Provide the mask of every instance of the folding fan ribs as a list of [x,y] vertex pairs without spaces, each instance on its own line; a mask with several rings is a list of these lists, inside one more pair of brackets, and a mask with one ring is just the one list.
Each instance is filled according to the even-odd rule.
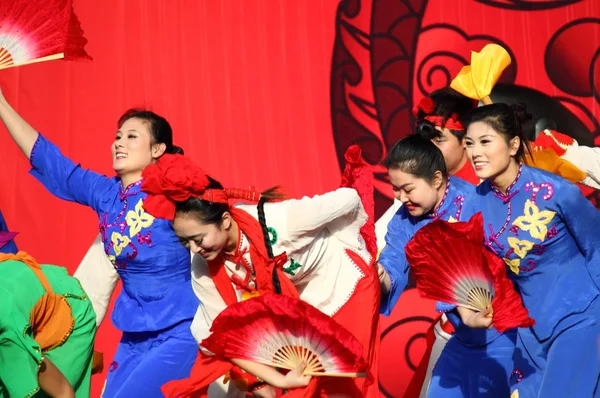
[[227,359],[245,359],[282,369],[295,370],[303,361],[307,364],[304,374],[314,376],[367,377],[366,365],[362,357],[362,346],[354,336],[331,318],[303,301],[280,295],[268,294],[231,305],[216,318],[211,329],[212,334],[200,345],[219,357]]
[[84,48],[87,41],[84,37],[79,21],[73,11],[71,0],[0,0],[0,69],[59,59],[90,58]]
[[479,212],[468,222],[449,223],[442,220],[437,220],[419,230],[405,248],[405,252],[421,296],[440,301],[453,304],[476,311],[484,311],[491,305],[493,324],[500,332],[517,327],[528,327],[534,325],[534,320],[530,317],[512,283],[506,275],[506,267],[503,261],[485,249],[483,245],[483,219]]

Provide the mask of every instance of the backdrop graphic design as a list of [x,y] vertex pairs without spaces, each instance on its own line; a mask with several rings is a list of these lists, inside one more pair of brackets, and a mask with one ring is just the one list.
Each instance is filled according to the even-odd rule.
[[[331,82],[332,122],[338,160],[342,166],[344,148],[355,142],[360,144],[376,176],[376,211],[379,216],[392,205],[391,192],[386,171],[380,164],[392,144],[410,133],[414,124],[412,108],[421,98],[434,90],[448,85],[461,67],[469,63],[471,50],[479,51],[486,43],[498,43],[507,49],[513,61],[502,77],[491,99],[510,102],[523,101],[528,103],[536,119],[551,117],[557,122],[560,131],[573,136],[583,145],[599,145],[600,91],[600,20],[600,3],[589,0],[538,1],[484,0],[374,0],[368,1],[348,0],[341,2],[338,9]],[[425,332],[435,314],[431,303],[420,299],[413,289],[403,294],[390,318],[382,317],[382,360],[380,378],[382,394],[389,397],[401,397],[416,366],[425,346]],[[599,207],[600,201],[597,192],[587,189],[586,194]]]
[[[112,176],[110,150],[119,116],[130,106],[146,106],[168,118],[175,130],[175,144],[226,185],[262,188],[282,183],[291,197],[316,194],[338,187],[342,154],[351,142],[359,143],[377,175],[377,210],[380,215],[390,204],[390,192],[383,167],[377,166],[392,143],[411,131],[413,103],[426,93],[444,85],[469,60],[469,51],[491,41],[506,45],[515,61],[502,82],[528,87],[560,103],[580,121],[577,138],[591,145],[599,134],[600,102],[599,20],[600,4],[594,0],[565,1],[453,0],[308,0],[297,2],[278,0],[174,0],[108,0],[101,2],[74,0],[74,6],[88,40],[87,50],[93,62],[50,62],[0,72],[0,86],[9,100],[27,120],[83,166]],[[98,219],[89,209],[51,197],[27,172],[27,162],[3,129],[0,133],[0,205],[11,229],[19,232],[17,244],[42,262],[61,264],[73,271],[98,232]],[[433,304],[419,300],[413,289],[402,298],[391,318],[383,318],[381,384],[385,396],[400,397],[424,348],[423,334],[433,316]],[[107,372],[119,335],[108,319],[99,330],[96,348],[105,352]],[[99,396],[105,374],[93,377],[93,397]]]

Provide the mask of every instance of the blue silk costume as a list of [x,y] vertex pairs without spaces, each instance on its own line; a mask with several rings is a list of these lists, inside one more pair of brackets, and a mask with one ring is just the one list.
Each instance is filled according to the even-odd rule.
[[599,343],[600,329],[600,235],[598,231],[600,224],[600,213],[582,194],[577,186],[560,177],[538,169],[521,166],[519,173],[505,194],[497,191],[487,180],[478,187],[475,200],[465,207],[465,219],[478,212],[483,213],[486,247],[506,262],[509,276],[514,282],[530,315],[537,323],[531,328],[519,329],[511,379],[513,397],[526,398],[541,397],[599,397],[600,357]]
[[[1,247],[0,248],[0,252],[3,253],[11,253],[16,254],[18,251],[16,244],[14,241],[15,240],[11,240],[7,242]],[[1,210],[0,213],[0,232],[9,232],[9,230],[6,222],[3,216]]]
[[124,333],[109,371],[103,394],[103,398],[162,397],[160,387],[169,380],[187,378],[196,357],[198,348],[189,328],[199,303],[191,287],[190,252],[180,244],[169,221],[155,218],[144,211],[142,204],[146,194],[141,191],[141,180],[123,189],[119,178],[110,178],[84,169],[61,154],[58,148],[40,134],[32,150],[30,160],[32,167],[31,174],[57,197],[91,207],[100,217],[100,230],[106,254],[114,265],[122,281],[123,288],[116,301],[112,315],[113,324]]
[[[450,398],[485,396],[490,397],[505,396],[509,394],[508,378],[512,369],[512,360],[515,344],[516,330],[501,334],[493,330],[473,330],[463,324],[453,305],[438,303],[437,310],[446,312],[449,320],[455,328],[455,333],[446,345],[434,368],[427,396]],[[452,222],[468,220],[462,212],[465,199],[475,195],[475,186],[457,177],[451,176],[445,197],[433,213],[417,218],[411,216],[405,207],[401,207],[388,224],[388,231],[385,238],[386,244],[377,261],[387,270],[391,280],[391,287],[388,297],[382,297],[380,312],[385,315],[389,315],[407,285],[409,266],[404,251],[406,245],[419,229],[436,219],[441,219]]]

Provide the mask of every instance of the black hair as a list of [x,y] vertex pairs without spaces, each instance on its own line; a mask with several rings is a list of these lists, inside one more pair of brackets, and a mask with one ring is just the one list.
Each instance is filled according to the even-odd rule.
[[384,162],[384,166],[388,169],[398,169],[406,173],[414,175],[415,177],[424,179],[430,183],[438,170],[442,173],[443,178],[448,178],[448,174],[446,164],[442,153],[438,147],[429,140],[417,135],[411,135],[400,140],[394,144]]
[[118,128],[121,128],[124,123],[128,120],[134,118],[140,119],[148,124],[154,143],[164,143],[166,147],[165,153],[170,154],[182,154],[184,153],[183,149],[177,146],[173,145],[173,134],[171,126],[165,118],[156,114],[154,112],[139,108],[133,108],[126,111],[118,120]]
[[[229,211],[229,205],[226,203],[209,202],[200,198],[190,197],[189,199],[183,202],[176,202],[176,213],[190,214],[203,224],[220,224],[225,212]],[[222,184],[213,178],[207,175],[209,182],[207,189],[218,189],[222,190],[223,188]]]
[[520,144],[516,155],[515,156],[518,162],[524,162],[525,156],[532,153],[530,145],[522,127],[525,122],[532,119],[532,115],[527,112],[526,104],[520,103],[509,105],[502,103],[494,103],[494,104],[483,106],[475,109],[468,115],[467,122],[467,129],[470,124],[477,122],[481,122],[487,124],[504,138],[508,144],[512,138],[520,137]]
[[[202,199],[194,197],[190,197],[187,201],[176,203],[176,212],[191,215],[203,224],[216,224],[220,225],[223,218],[224,213],[230,210],[228,203],[215,203]],[[280,192],[278,187],[274,187],[261,192],[257,208],[258,212],[258,219],[262,230],[264,242],[267,252],[269,258],[274,258],[264,211],[264,207],[265,203],[271,200],[281,199],[283,196]],[[272,279],[274,290],[277,294],[281,294],[281,286],[277,272],[277,267],[273,267]],[[213,178],[207,175],[209,182],[207,189],[223,189],[222,184]],[[253,244],[259,244],[257,241]]]
[[[463,122],[469,112],[477,106],[477,102],[459,93],[450,87],[446,87],[435,91],[428,96],[434,102],[435,107],[432,113],[426,113],[421,109],[418,110],[417,116],[416,133],[425,139],[430,140],[441,137],[441,132],[436,129],[434,124],[424,119],[427,116],[437,116],[443,118],[443,126],[455,113],[458,117],[458,121]],[[457,138],[459,142],[463,141],[466,131],[462,130],[449,129],[452,134]]]
[[[274,258],[272,247],[270,240],[264,209],[264,206],[267,201],[267,198],[261,197],[258,204],[257,208],[259,223],[262,229],[263,237],[268,256],[271,260]],[[273,268],[271,276],[274,290],[277,295],[282,293],[281,285],[277,271],[277,267],[276,264]]]

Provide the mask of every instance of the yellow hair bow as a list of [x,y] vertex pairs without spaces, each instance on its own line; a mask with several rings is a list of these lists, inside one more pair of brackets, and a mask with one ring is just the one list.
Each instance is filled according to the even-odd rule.
[[471,51],[471,64],[464,66],[451,83],[450,87],[462,94],[468,97],[476,100],[480,100],[486,105],[492,103],[489,95],[505,69],[511,64],[511,58],[507,51],[502,47],[496,44],[487,44],[479,53]]

